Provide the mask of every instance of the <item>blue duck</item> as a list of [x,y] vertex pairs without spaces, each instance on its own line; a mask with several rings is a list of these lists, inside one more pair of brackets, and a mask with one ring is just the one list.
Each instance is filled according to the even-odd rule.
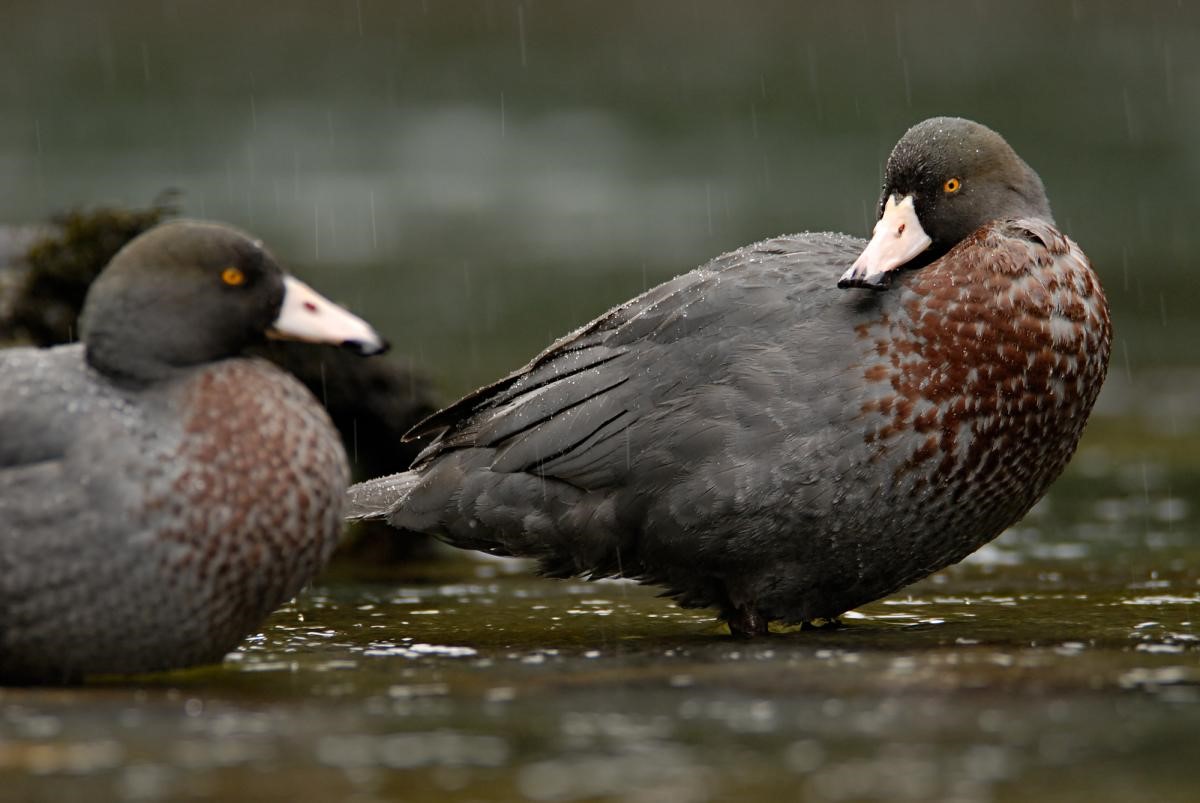
[[0,677],[11,682],[71,682],[89,674],[145,672],[217,661],[317,573],[337,543],[349,473],[345,451],[325,411],[298,381],[266,361],[239,355],[266,336],[343,344],[365,355],[386,347],[371,327],[284,272],[260,242],[223,225],[183,220],[158,226],[125,245],[88,291],[81,319],[82,343],[45,349],[19,348],[0,351],[0,579]]
[[[76,341],[78,319],[88,287],[120,248],[134,237],[176,215],[175,195],[164,191],[150,208],[111,206],[69,210],[40,225],[0,227],[0,344],[9,342],[48,346]],[[421,440],[404,441],[404,432],[440,407],[431,380],[407,359],[394,354],[366,361],[337,346],[272,340],[247,349],[246,354],[266,358],[300,380],[322,403],[342,438],[351,463],[353,478],[366,479],[406,469],[423,446]],[[386,523],[357,527],[340,545],[338,555],[355,563],[391,563],[431,553],[432,539],[425,537],[396,538]]]
[[[48,346],[76,341],[79,316],[89,286],[120,248],[134,237],[176,215],[175,195],[164,191],[151,207],[139,208],[112,206],[71,210],[58,215],[45,224],[22,227],[0,226],[0,341]],[[350,456],[354,475],[364,479],[406,469],[420,449],[419,442],[403,442],[403,433],[439,407],[431,381],[407,360],[394,355],[366,361],[339,347],[274,340],[252,347],[248,353],[268,359],[298,378],[322,402],[339,432]]]
[[889,157],[873,239],[823,233],[777,237],[734,251],[646,292],[559,340],[524,367],[433,415],[413,431],[437,436],[406,472],[351,487],[349,515],[431,533],[458,547],[536,558],[548,576],[625,577],[660,585],[683,607],[715,607],[736,636],[763,635],[772,621],[794,624],[826,622],[962,559],[1022,517],[1064,470],[1106,375],[1111,335],[1106,299],[1083,251],[1056,228],[1040,178],[996,132],[969,120],[935,117],[906,131]]

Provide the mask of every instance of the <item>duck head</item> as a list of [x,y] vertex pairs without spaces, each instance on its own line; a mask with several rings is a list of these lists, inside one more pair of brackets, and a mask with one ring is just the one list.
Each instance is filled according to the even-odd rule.
[[839,280],[838,287],[888,288],[893,272],[905,267],[920,267],[940,257],[979,228],[997,219],[1034,218],[1054,222],[1041,180],[998,133],[978,123],[961,118],[939,117],[926,120],[910,128],[895,146],[888,159],[884,186],[878,205],[878,220],[868,246]]
[[180,370],[240,354],[246,347],[271,337],[341,345],[366,355],[385,351],[388,346],[369,324],[324,298],[302,282],[286,273],[259,240],[226,225],[181,219],[158,226],[134,239],[118,252],[90,288],[79,322],[88,362],[100,372],[118,378],[148,381],[166,377]]

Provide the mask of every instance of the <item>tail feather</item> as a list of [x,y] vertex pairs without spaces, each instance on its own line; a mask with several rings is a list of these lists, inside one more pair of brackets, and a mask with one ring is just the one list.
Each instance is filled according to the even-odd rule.
[[419,479],[417,473],[409,471],[378,478],[355,484],[348,489],[345,510],[345,519],[350,521],[373,520],[387,520],[393,511],[402,506]]

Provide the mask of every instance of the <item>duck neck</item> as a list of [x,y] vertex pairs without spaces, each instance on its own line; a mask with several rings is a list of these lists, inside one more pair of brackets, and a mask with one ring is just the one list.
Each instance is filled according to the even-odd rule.
[[175,365],[163,359],[156,349],[149,347],[139,338],[134,338],[137,342],[128,342],[131,338],[124,336],[124,332],[107,331],[102,327],[89,330],[84,345],[86,362],[95,370],[118,382],[145,385],[167,380],[177,376],[188,367]]

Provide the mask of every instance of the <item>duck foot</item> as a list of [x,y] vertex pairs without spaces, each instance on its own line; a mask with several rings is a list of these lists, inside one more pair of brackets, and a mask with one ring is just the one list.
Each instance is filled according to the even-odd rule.
[[800,631],[813,630],[821,630],[825,631],[837,629],[842,627],[842,622],[836,617],[826,619],[819,618],[802,622],[800,626]]
[[732,613],[726,614],[725,618],[732,636],[736,638],[749,639],[758,636],[768,635],[768,619],[755,609],[749,608],[737,608]]

